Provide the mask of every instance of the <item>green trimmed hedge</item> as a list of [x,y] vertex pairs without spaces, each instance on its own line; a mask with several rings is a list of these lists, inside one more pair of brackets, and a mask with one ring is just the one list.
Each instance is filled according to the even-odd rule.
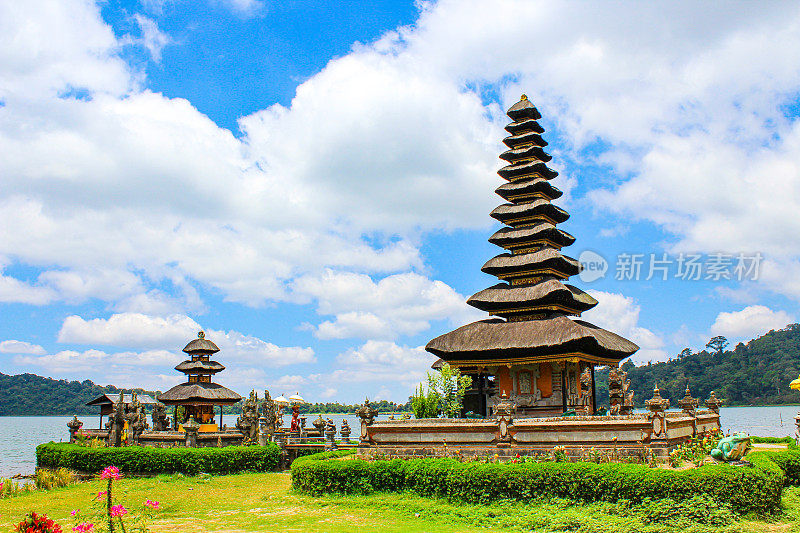
[[336,461],[325,460],[354,452],[348,451],[335,455],[317,454],[295,461],[292,465],[292,482],[295,489],[312,494],[337,492],[362,494],[377,491],[397,491],[410,490],[424,496],[441,497],[469,503],[483,503],[506,499],[529,500],[538,496],[552,496],[585,501],[616,501],[624,499],[639,503],[648,498],[657,499],[669,498],[680,501],[699,495],[705,495],[739,513],[754,511],[762,514],[779,509],[783,484],[790,476],[785,475],[781,465],[793,460],[778,452],[759,452],[749,455],[753,468],[713,464],[686,470],[652,469],[643,465],[610,463],[602,464],[583,462],[502,464],[498,463],[460,462],[453,459],[403,459],[368,461],[359,459]]
[[794,438],[789,436],[783,437],[766,437],[750,436],[751,443],[758,443],[781,444],[792,444],[796,441]]
[[122,472],[145,474],[176,473],[195,475],[202,472],[213,474],[227,474],[247,471],[258,472],[271,471],[277,468],[280,456],[280,449],[274,442],[266,446],[241,446],[194,448],[177,447],[173,448],[160,448],[135,446],[127,447],[91,448],[72,444],[52,443],[39,445],[36,449],[37,466],[49,468],[65,467],[74,470],[85,472],[99,472],[109,465],[117,466]]

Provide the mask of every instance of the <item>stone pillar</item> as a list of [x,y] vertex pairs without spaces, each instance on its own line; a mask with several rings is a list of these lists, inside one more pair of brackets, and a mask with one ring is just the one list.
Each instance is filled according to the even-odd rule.
[[337,449],[337,445],[335,440],[336,432],[336,427],[332,420],[330,417],[327,421],[325,428],[325,451],[332,451]]
[[647,408],[650,412],[648,416],[652,428],[650,438],[650,443],[656,453],[663,457],[668,455],[667,430],[665,412],[669,407],[670,401],[661,397],[659,389],[655,387],[653,398],[645,402]]
[[717,398],[714,391],[711,391],[709,398],[705,402],[706,407],[719,416],[720,408],[723,400]]
[[70,443],[74,443],[76,439],[76,435],[78,431],[83,425],[83,423],[77,419],[77,415],[74,415],[73,419],[68,422],[67,425],[69,431],[70,437]]
[[498,429],[499,433],[497,447],[508,447],[515,441],[510,430],[513,430],[513,419],[516,412],[517,405],[510,399],[504,391],[500,401],[495,408],[495,413],[498,423]]
[[687,414],[688,416],[692,417],[693,437],[697,437],[697,408],[699,401],[691,396],[688,384],[685,391],[685,396],[677,402],[680,408],[681,407],[683,413]]
[[197,442],[198,432],[200,425],[193,419],[195,418],[190,418],[187,422],[183,424],[183,428],[185,433],[185,445],[188,447],[197,447]]

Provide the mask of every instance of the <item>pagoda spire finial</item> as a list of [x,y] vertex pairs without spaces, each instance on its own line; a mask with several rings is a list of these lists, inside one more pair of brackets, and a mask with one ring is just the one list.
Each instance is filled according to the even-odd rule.
[[523,93],[520,98],[520,101],[527,101],[528,99],[527,95]]
[[198,333],[198,337],[199,339],[203,339],[205,338],[205,334],[204,331],[199,331]]

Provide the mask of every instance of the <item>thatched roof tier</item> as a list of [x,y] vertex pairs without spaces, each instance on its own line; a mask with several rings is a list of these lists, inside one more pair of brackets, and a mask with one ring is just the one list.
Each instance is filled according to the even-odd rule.
[[566,285],[555,279],[549,279],[533,285],[515,286],[502,283],[478,292],[468,299],[467,303],[472,306],[495,315],[504,316],[538,313],[546,311],[560,311],[570,314],[577,315],[595,306],[598,302],[587,293],[571,285]]
[[542,138],[539,133],[532,131],[527,131],[516,135],[512,135],[504,138],[502,142],[511,149],[515,149],[523,146],[532,145],[544,147],[549,144]]
[[513,135],[517,135],[526,132],[532,132],[540,134],[544,132],[544,129],[536,120],[530,119],[512,122],[505,126],[505,130]]
[[521,160],[529,161],[534,160],[541,161],[546,163],[552,159],[551,155],[547,153],[538,146],[531,145],[520,148],[507,150],[498,157],[513,164]]
[[511,250],[530,247],[539,244],[550,244],[558,248],[571,245],[575,241],[575,237],[564,231],[557,228],[552,224],[547,222],[543,222],[530,226],[519,228],[503,227],[492,235],[489,239],[489,242],[498,246]]
[[217,352],[220,350],[215,343],[205,338],[205,334],[202,331],[198,333],[198,338],[189,342],[183,350],[186,354],[212,354]]
[[563,280],[582,271],[580,263],[574,259],[563,255],[559,251],[552,248],[545,248],[531,253],[512,255],[507,253],[496,256],[485,263],[481,270],[486,273],[507,281],[515,278],[544,276],[551,275]]
[[201,382],[196,383],[184,383],[173,387],[164,393],[158,396],[158,400],[165,404],[172,405],[180,404],[183,405],[223,405],[232,404],[241,400],[241,396],[233,391],[217,383]]
[[537,109],[529,99],[523,94],[521,100],[508,109],[507,114],[512,120],[517,121],[524,119],[528,119],[537,120],[541,118],[541,115]]
[[524,163],[509,165],[502,168],[497,172],[501,177],[509,181],[516,181],[528,178],[533,178],[538,177],[546,179],[553,179],[559,174],[540,161],[529,161]]
[[197,374],[213,374],[224,370],[226,368],[221,363],[214,361],[203,361],[199,360],[195,361],[188,360],[182,362],[175,367],[175,369],[186,374],[190,373]]
[[514,203],[539,197],[553,200],[562,196],[562,191],[550,184],[548,180],[540,178],[504,183],[495,190],[496,194],[508,201]]
[[546,221],[554,224],[561,223],[569,219],[569,214],[564,210],[549,202],[548,200],[537,199],[533,201],[519,204],[503,204],[494,209],[490,214],[491,217],[507,225],[515,227],[530,225],[538,221]]
[[561,358],[577,358],[592,359],[580,355],[595,357],[598,363],[615,363],[637,351],[638,346],[620,336],[584,321],[559,316],[549,319],[507,322],[497,318],[471,323],[431,340],[425,349],[447,362],[469,361],[484,364],[543,360],[552,361]]

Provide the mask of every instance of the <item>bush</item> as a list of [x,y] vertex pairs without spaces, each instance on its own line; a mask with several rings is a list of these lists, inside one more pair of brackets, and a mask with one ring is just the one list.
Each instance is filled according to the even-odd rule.
[[[639,505],[647,499],[670,499],[678,501],[704,496],[739,513],[754,512],[765,513],[779,508],[783,484],[792,474],[787,471],[798,467],[796,452],[758,452],[749,456],[754,468],[715,464],[679,471],[649,468],[643,465],[611,463],[598,464],[585,462],[569,463],[552,462],[511,464],[471,462],[435,458],[380,461],[351,460],[327,461],[332,455],[319,454],[306,457],[292,464],[292,482],[294,488],[314,495],[333,492],[362,494],[374,491],[397,491],[410,490],[424,496],[441,497],[469,503],[483,503],[501,500],[530,500],[538,496],[570,498],[574,500],[615,502],[625,499]],[[355,452],[348,450],[340,453],[336,457]]]
[[789,436],[783,437],[766,437],[750,436],[751,443],[758,443],[781,444],[785,444],[794,443],[795,439]]
[[89,448],[73,444],[57,443],[40,444],[36,449],[37,467],[56,468],[62,467],[83,472],[99,472],[109,465],[116,465],[122,472],[144,474],[179,473],[194,475],[202,472],[214,474],[226,474],[246,471],[261,472],[276,470],[280,456],[280,450],[274,442],[266,446],[240,446],[197,448],[161,448],[133,446],[129,447]]

